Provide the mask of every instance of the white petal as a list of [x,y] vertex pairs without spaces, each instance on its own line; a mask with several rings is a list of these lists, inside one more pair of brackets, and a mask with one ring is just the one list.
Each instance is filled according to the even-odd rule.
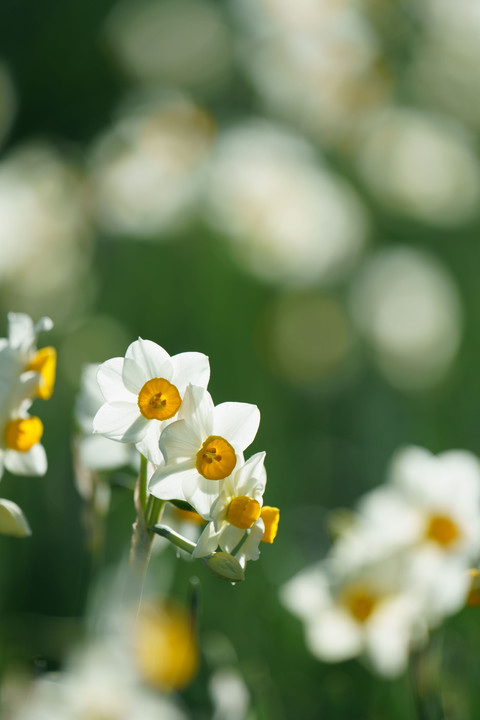
[[13,502],[5,499],[0,499],[0,533],[17,537],[23,537],[31,535],[31,531],[28,522],[19,506]]
[[161,423],[155,420],[153,420],[148,423],[146,434],[136,445],[137,450],[152,463],[156,466],[164,463],[164,457],[159,447],[159,442],[161,426]]
[[94,432],[101,434],[116,440],[129,443],[139,442],[144,436],[149,421],[140,414],[138,406],[132,403],[122,402],[114,402],[112,403],[105,403],[98,411],[93,421]]
[[8,335],[10,344],[16,349],[24,352],[31,348],[35,342],[35,333],[32,319],[27,314],[8,312]]
[[307,624],[306,631],[307,644],[313,654],[325,661],[335,662],[355,657],[363,651],[365,637],[362,627],[357,623],[346,613],[333,606],[324,610],[317,619]]
[[97,372],[97,379],[98,385],[103,396],[107,402],[114,402],[123,401],[136,402],[135,396],[125,387],[122,376],[124,362],[123,358],[118,357],[108,360],[100,365]]
[[319,615],[331,601],[326,575],[320,564],[305,568],[280,588],[280,598],[283,604],[293,613],[305,621],[318,617]]
[[196,456],[202,445],[203,438],[200,436],[196,427],[189,424],[184,420],[179,420],[171,423],[162,431],[159,442],[161,451],[165,459],[168,464],[189,459],[195,464]]
[[254,492],[256,500],[263,495],[266,483],[266,472],[264,466],[265,452],[260,452],[255,454],[244,463],[237,468],[234,474],[234,482],[236,490],[236,494],[251,497]]
[[53,320],[50,317],[44,316],[35,324],[34,329],[35,334],[39,334],[41,332],[47,332],[51,330],[54,326]]
[[186,390],[183,398],[181,407],[178,415],[179,419],[185,419],[191,426],[196,428],[199,435],[203,442],[208,436],[213,434],[213,413],[214,405],[211,397],[207,390],[199,386],[189,385]]
[[228,524],[221,534],[220,541],[220,546],[225,552],[232,553],[244,536],[246,531],[238,528]]
[[133,360],[145,373],[145,378],[144,383],[148,379],[159,377],[170,380],[173,373],[173,369],[169,354],[160,346],[152,341],[140,338],[133,342],[128,348],[126,352],[125,359]]
[[135,395],[136,399],[143,385],[149,380],[153,378],[146,370],[146,369],[137,364],[132,358],[124,358],[123,365],[122,377],[125,387]]
[[260,554],[259,546],[265,530],[263,521],[260,517],[250,530],[249,534],[236,555],[237,558],[242,566],[243,568],[248,560],[255,561],[259,558]]
[[18,408],[24,401],[30,401],[30,405],[35,396],[39,385],[39,381],[40,377],[39,373],[32,371],[28,371],[22,373],[15,384],[11,389],[10,402],[12,407]]
[[208,523],[199,538],[196,547],[193,552],[193,557],[204,557],[213,553],[216,549],[218,545],[218,539],[219,533],[215,531],[213,523]]
[[188,501],[185,496],[183,487],[184,477],[190,474],[197,475],[195,468],[187,463],[182,463],[173,467],[173,473],[172,467],[166,466],[160,466],[152,476],[149,482],[148,489],[151,494],[158,498],[166,500],[171,500],[175,499],[184,501]]
[[20,452],[13,450],[9,450],[5,451],[5,468],[14,474],[40,476],[45,474],[47,469],[47,459],[44,447],[39,443],[31,448],[28,452]]
[[407,661],[411,642],[412,618],[412,609],[408,599],[398,596],[380,606],[372,616],[366,626],[366,652],[377,672],[386,677],[392,677],[401,673],[405,668]]
[[175,355],[171,359],[173,370],[173,376],[172,381],[182,394],[189,384],[206,388],[209,382],[210,374],[209,358],[205,354],[194,352],[186,352]]
[[251,444],[258,430],[260,419],[260,413],[258,407],[252,404],[246,403],[226,402],[215,407],[213,411],[213,430],[212,434],[221,436],[228,440],[231,444],[236,446],[243,450]]
[[222,486],[222,481],[207,480],[198,474],[195,469],[195,473],[184,477],[183,487],[185,496],[188,502],[193,505],[197,512],[203,517],[207,517],[209,513],[211,506],[218,496]]

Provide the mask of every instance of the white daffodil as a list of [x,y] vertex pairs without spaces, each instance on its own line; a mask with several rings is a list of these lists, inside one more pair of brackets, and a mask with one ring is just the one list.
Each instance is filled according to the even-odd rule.
[[166,462],[156,470],[150,481],[149,491],[158,498],[166,500],[175,499],[188,501],[203,516],[207,515],[221,488],[221,481],[230,476],[236,466],[243,463],[243,452],[254,440],[260,421],[260,414],[257,406],[248,403],[226,402],[214,407],[211,396],[204,388],[191,385],[186,389],[178,420],[167,426],[160,437],[160,447]]
[[208,358],[201,353],[191,352],[182,353],[171,357],[162,347],[151,341],[139,338],[128,347],[125,358],[113,358],[102,364],[99,369],[97,379],[106,402],[99,410],[94,419],[94,431],[117,441],[136,444],[138,450],[156,465],[164,461],[158,445],[161,430],[175,418],[182,404],[182,398],[189,382],[202,387],[207,387],[210,372]]
[[53,324],[52,319],[43,316],[36,325],[27,314],[20,313],[8,313],[8,339],[4,338],[0,339],[0,391],[2,398],[9,397],[11,402],[11,394],[18,393],[15,389],[20,384],[20,395],[32,400],[36,397],[43,399],[49,399],[53,392],[56,370],[56,349],[50,346],[37,349],[37,337],[40,332],[52,330]]
[[5,468],[16,475],[31,475],[35,476],[44,475],[47,469],[47,459],[45,449],[40,443],[43,433],[43,424],[39,418],[23,412],[0,416],[0,478]]
[[303,570],[281,589],[281,598],[286,607],[305,623],[307,645],[314,655],[324,661],[335,662],[364,655],[379,674],[389,677],[397,675],[405,669],[410,647],[423,637],[422,628],[418,620],[419,616],[418,599],[403,587],[404,562],[402,557],[397,556],[378,563],[357,567],[356,571],[343,572],[339,565],[328,561]]
[[178,708],[173,700],[142,685],[132,664],[120,654],[118,648],[106,646],[105,640],[102,644],[88,646],[74,655],[70,660],[65,670],[57,673],[48,673],[32,682],[18,698],[15,704],[9,703],[5,708],[3,702],[1,710],[9,711],[7,716],[21,720],[84,720],[88,719],[119,720],[186,720],[183,712]]
[[[214,552],[218,546],[227,553],[232,553],[248,533],[236,556],[243,568],[248,560],[256,560],[259,556],[259,543],[265,538],[265,542],[273,542],[278,524],[278,510],[275,520],[271,512],[272,508],[265,508],[266,513],[262,513],[263,495],[266,483],[266,472],[264,466],[265,453],[261,452],[254,455],[224,480],[219,494],[207,515],[211,521],[204,530],[193,553],[193,557],[204,557]],[[275,531],[272,525],[276,522]]]
[[410,528],[410,541],[413,546],[409,566],[410,582],[424,597],[426,611],[432,623],[438,621],[442,616],[456,611],[464,604],[469,588],[469,579],[466,571],[473,561],[477,561],[480,551],[480,461],[472,453],[460,450],[445,452],[435,456],[421,447],[408,447],[397,453],[393,460],[390,471],[390,482],[404,502],[407,509],[404,514]]
[[474,455],[465,451],[449,451],[436,456],[419,447],[407,447],[396,454],[391,465],[389,483],[369,493],[360,501],[353,526],[335,543],[332,553],[338,563],[345,567],[345,563],[370,562],[387,558],[398,552],[407,552],[409,557],[404,582],[423,599],[425,617],[430,625],[435,624],[444,616],[456,612],[464,603],[469,589],[468,567],[477,560],[480,553],[480,463]]

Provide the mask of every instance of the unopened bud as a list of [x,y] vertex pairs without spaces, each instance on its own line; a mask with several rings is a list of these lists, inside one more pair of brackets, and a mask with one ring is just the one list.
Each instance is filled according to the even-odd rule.
[[220,551],[205,559],[207,565],[214,575],[221,579],[234,583],[241,581],[245,578],[243,569],[237,559],[228,553]]

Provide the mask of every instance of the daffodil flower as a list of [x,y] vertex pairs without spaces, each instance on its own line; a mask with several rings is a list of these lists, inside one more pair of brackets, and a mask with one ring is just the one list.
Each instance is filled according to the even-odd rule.
[[23,413],[22,415],[5,416],[0,419],[0,478],[5,468],[16,475],[32,475],[37,476],[45,474],[47,467],[47,459],[44,447],[40,443],[43,433],[43,425],[40,418]]
[[480,549],[480,461],[471,453],[459,450],[444,452],[437,456],[422,448],[411,446],[402,449],[395,454],[389,470],[389,482],[364,496],[358,506],[355,520],[351,528],[338,539],[332,551],[335,561],[345,569],[349,563],[368,562],[385,559],[399,553],[409,553],[403,583],[423,599],[423,614],[430,627],[464,606],[469,587],[467,569],[477,560]]
[[149,491],[158,498],[166,500],[175,499],[189,501],[203,517],[207,514],[220,491],[222,481],[231,475],[237,465],[243,464],[243,452],[253,441],[259,426],[260,414],[257,406],[247,403],[227,402],[214,406],[211,396],[204,388],[190,385],[186,391],[178,419],[163,430],[160,440],[160,447],[166,463],[158,468],[150,480]]
[[[219,545],[224,552],[232,553],[242,540],[247,536],[236,556],[243,568],[248,560],[256,560],[259,556],[259,543],[265,537],[266,525],[262,513],[263,498],[266,482],[266,473],[264,465],[265,452],[261,452],[254,455],[224,480],[219,495],[213,503],[208,515],[211,522],[207,525],[199,539],[193,554],[194,557],[203,557],[214,552]],[[269,514],[267,510],[265,517],[270,528]]]
[[333,561],[326,561],[305,569],[283,586],[281,590],[281,598],[286,607],[305,623],[306,641],[311,652],[318,658],[328,662],[336,662],[362,655],[366,657],[377,672],[385,677],[392,677],[404,671],[412,644],[423,641],[422,627],[418,622],[420,615],[419,599],[404,586],[405,557],[393,556],[381,562],[357,566],[346,571]]
[[12,391],[18,383],[22,384],[25,397],[27,388],[31,401],[36,397],[46,400],[50,398],[53,392],[56,372],[56,349],[49,346],[37,349],[37,337],[40,332],[52,330],[53,324],[52,319],[43,316],[35,325],[28,315],[21,313],[8,313],[8,338],[0,339],[0,393],[3,399],[5,393]]
[[94,419],[94,431],[118,441],[136,444],[138,450],[156,465],[164,461],[158,445],[161,430],[174,420],[181,406],[186,387],[190,382],[202,387],[207,387],[210,371],[207,356],[194,352],[181,353],[172,357],[156,343],[139,338],[128,347],[125,358],[113,358],[102,364],[99,369],[97,379],[106,402],[99,410]]

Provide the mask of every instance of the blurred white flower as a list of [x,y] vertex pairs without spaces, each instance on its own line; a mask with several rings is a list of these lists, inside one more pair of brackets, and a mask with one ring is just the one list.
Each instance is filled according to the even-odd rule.
[[298,285],[335,281],[355,264],[364,247],[368,229],[366,213],[358,197],[350,186],[319,163],[312,147],[302,140],[266,123],[250,122],[227,132],[219,140],[210,170],[207,208],[209,221],[231,241],[234,252],[240,263],[256,276],[269,281]]
[[364,655],[379,674],[389,677],[400,674],[405,668],[411,644],[417,640],[418,601],[402,584],[404,566],[401,559],[390,557],[384,562],[359,564],[355,570],[346,573],[338,564],[325,562],[302,571],[281,588],[281,598],[286,607],[305,623],[306,641],[311,652],[320,659],[330,662],[335,662]]
[[92,150],[90,158],[90,176],[92,200],[99,223],[110,233],[145,239],[173,228],[188,218],[197,199],[203,176],[204,165],[209,153],[213,135],[212,120],[201,110],[185,100],[178,99],[151,107],[139,107],[134,111],[129,112],[99,138]]
[[425,0],[421,4],[413,2],[415,12],[419,14],[422,26],[408,69],[408,76],[410,83],[410,91],[424,106],[428,105],[446,112],[465,121],[477,130],[480,126],[480,97],[478,91],[478,85],[480,78],[480,46],[478,42],[478,35],[480,31],[480,15],[478,3],[467,0],[458,0],[454,4],[447,0]]
[[84,192],[81,178],[71,164],[67,163],[58,151],[46,145],[34,144],[11,150],[0,162],[0,245],[1,249],[0,282],[6,286],[11,304],[18,302],[36,313],[51,312],[54,306],[57,321],[70,310],[80,288],[85,294],[85,275],[89,260],[89,240]]
[[358,141],[357,158],[358,170],[372,192],[383,202],[395,211],[434,225],[455,226],[471,218],[478,210],[480,199],[480,170],[473,138],[461,127],[450,120],[415,110],[403,108],[389,108],[371,117]]
[[453,280],[447,271],[436,258],[408,247],[392,246],[379,251],[367,260],[355,279],[351,300],[352,315],[365,338],[372,344],[380,369],[391,383],[401,388],[416,389],[431,386],[443,378],[455,357],[460,343],[462,331],[462,318],[460,297]]
[[396,452],[388,472],[389,482],[364,496],[359,502],[354,522],[348,530],[339,537],[332,549],[333,560],[345,571],[365,563],[383,562],[400,554],[404,556],[403,586],[414,594],[419,600],[419,613],[429,625],[434,625],[445,616],[457,611],[465,602],[470,584],[467,570],[480,556],[480,461],[468,451],[448,451],[435,456],[423,448],[411,446]]
[[[410,531],[411,552],[407,580],[424,599],[426,614],[435,623],[445,615],[457,611],[465,602],[470,584],[470,579],[467,572],[472,563],[477,562],[480,554],[480,460],[470,452],[460,450],[444,452],[436,456],[420,447],[409,447],[398,452],[394,457],[389,471],[391,484],[400,495],[406,506],[403,516]],[[400,524],[400,514],[397,509],[396,524]]]
[[53,328],[53,324],[50,318],[44,317],[35,325],[28,315],[21,313],[8,313],[8,338],[0,338],[0,478],[5,468],[14,474],[27,475],[43,475],[47,468],[47,460],[45,450],[40,443],[43,433],[43,425],[39,417],[29,415],[28,411],[35,398],[48,399],[52,394],[55,380],[56,360],[56,350],[52,347],[44,347],[37,351],[37,333]]
[[205,0],[144,0],[140,1],[124,0],[115,6],[107,20],[106,30],[109,41],[122,66],[135,80],[147,84],[151,83],[204,89],[208,90],[225,82],[228,78],[231,58],[231,46],[228,28],[224,20],[219,6]]
[[364,116],[383,101],[389,90],[389,79],[381,64],[381,50],[373,28],[357,3],[347,0],[339,2],[302,0],[289,8],[287,3],[280,0],[234,0],[233,7],[247,31],[240,45],[240,57],[251,76],[262,98],[268,107],[325,143],[341,144],[349,140]]
[[47,469],[47,459],[45,449],[40,443],[43,433],[43,425],[39,417],[28,415],[25,411],[9,407],[1,409],[0,418],[0,478],[5,468],[13,474],[40,476],[45,474]]
[[50,398],[53,392],[56,375],[56,351],[54,347],[48,346],[37,349],[37,337],[39,333],[49,331],[54,327],[51,318],[43,317],[34,325],[33,321],[27,314],[9,312],[8,317],[8,338],[0,338],[0,385],[10,384],[10,396],[15,390],[15,384],[22,383],[30,388],[30,395],[28,396],[31,401],[36,397],[46,400]]
[[77,442],[78,458],[80,466],[88,470],[97,471],[111,470],[129,465],[137,469],[139,456],[134,444],[130,445],[113,440],[98,434],[93,434],[93,419],[105,400],[97,380],[97,375],[100,363],[92,363],[85,366],[82,370],[80,390],[75,403],[75,417],[80,433]]
[[208,685],[209,692],[213,703],[213,713],[212,720],[246,720],[249,716],[248,712],[250,705],[251,698],[247,687],[243,679],[239,673],[232,668],[226,667],[216,670],[211,676]]
[[92,718],[117,720],[185,720],[185,716],[177,707],[173,701],[142,686],[133,666],[118,651],[105,643],[89,646],[73,655],[64,671],[46,675],[32,682],[23,696],[14,706],[9,708],[8,720],[86,720]]

